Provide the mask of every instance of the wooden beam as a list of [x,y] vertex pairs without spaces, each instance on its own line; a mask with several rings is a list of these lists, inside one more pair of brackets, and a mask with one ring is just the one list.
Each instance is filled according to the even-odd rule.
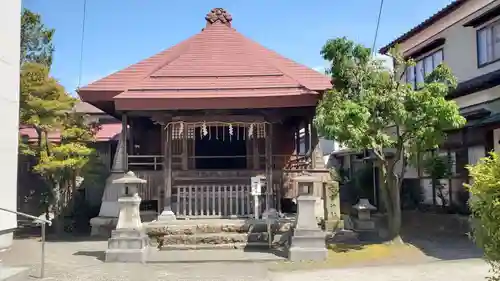
[[259,153],[260,155],[258,143],[257,134],[256,130],[254,130],[253,133],[251,141],[252,141],[252,149],[253,165],[253,169],[255,170],[259,170],[260,168],[260,160]]
[[266,191],[266,210],[267,210],[272,207],[271,206],[271,193],[273,189],[273,161],[272,157],[273,139],[273,128],[272,124],[266,124],[266,133],[265,140],[266,148],[265,152],[266,156],[266,186],[267,184]]
[[127,147],[128,137],[128,127],[127,129],[128,121],[127,114],[125,111],[122,115],[122,125],[121,140],[123,144],[122,143],[123,146],[121,152],[123,153],[122,156],[122,161],[123,169],[124,171],[128,171],[128,151]]
[[296,156],[300,155],[301,151],[300,146],[301,148],[300,133],[300,123],[296,125],[295,130],[295,140]]
[[187,132],[188,130],[186,126],[184,126],[182,138],[182,169],[184,170],[188,170],[188,141],[187,136],[188,136]]
[[197,122],[204,122],[202,121],[209,122],[264,122],[264,117],[259,115],[212,115],[204,116],[194,115],[196,116],[190,115],[184,116],[176,116],[171,119],[174,121]]
[[166,138],[164,144],[164,152],[165,150],[164,159],[164,201],[165,199],[164,206],[164,210],[168,210],[171,211],[171,207],[172,185],[172,127],[168,126],[166,132]]
[[304,138],[305,150],[306,154],[310,154],[311,152],[311,145],[310,124],[309,119],[306,119],[304,123]]

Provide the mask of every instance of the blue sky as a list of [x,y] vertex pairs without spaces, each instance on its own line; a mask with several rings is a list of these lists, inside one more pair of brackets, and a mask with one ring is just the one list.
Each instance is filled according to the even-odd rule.
[[[314,68],[318,68],[326,65],[318,53],[327,39],[344,36],[370,47],[373,41],[380,0],[310,0],[306,1],[292,0],[204,0],[181,1],[175,0],[87,0],[87,12],[83,53],[83,65],[81,74],[82,86],[157,53],[201,31],[205,24],[204,16],[213,7],[223,7],[233,15],[233,25],[238,31],[287,57]],[[83,0],[23,0],[24,6],[42,15],[45,24],[56,29],[54,41],[55,51],[52,73],[71,93],[76,89],[80,75],[80,47],[82,30]],[[385,0],[382,18],[376,47],[382,46],[427,18],[452,1],[448,0]]]

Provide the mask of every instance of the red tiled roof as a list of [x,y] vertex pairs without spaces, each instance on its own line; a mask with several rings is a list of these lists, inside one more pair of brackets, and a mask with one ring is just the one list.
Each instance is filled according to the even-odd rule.
[[[118,137],[121,132],[121,123],[113,123],[109,124],[102,124],[100,129],[95,136],[96,142],[104,142],[115,139]],[[20,136],[26,136],[29,142],[33,142],[37,141],[38,134],[34,128],[28,127],[21,127],[19,131]],[[49,132],[48,137],[50,142],[56,142],[60,141],[60,134],[57,130],[52,132]]]
[[[169,98],[179,97],[184,98],[195,98],[208,97],[212,98],[225,97],[229,95],[244,95],[250,97],[255,94],[275,95],[282,94],[284,89],[290,89],[290,96],[299,91],[316,93],[331,88],[330,78],[305,66],[283,57],[275,52],[260,45],[230,27],[230,18],[223,21],[219,21],[211,19],[204,30],[179,44],[152,57],[119,71],[80,89],[79,93],[83,100],[92,101],[101,101],[108,100],[112,97],[119,99],[125,95],[131,98],[130,93],[134,91],[134,98],[147,98],[151,96]],[[105,92],[117,92],[112,95],[104,95]],[[122,92],[126,93],[115,96]]]

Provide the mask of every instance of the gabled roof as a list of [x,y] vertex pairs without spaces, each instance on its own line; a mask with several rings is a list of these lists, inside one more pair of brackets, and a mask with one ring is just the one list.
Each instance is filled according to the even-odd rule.
[[[176,99],[244,97],[249,98],[253,97],[274,96],[314,95],[317,102],[319,92],[331,88],[330,78],[318,72],[284,57],[271,50],[266,48],[246,37],[231,27],[231,17],[222,9],[218,8],[212,10],[207,16],[207,26],[201,32],[178,44],[154,56],[135,64],[79,89],[79,94],[84,101],[96,102],[114,100],[116,108],[125,107],[133,103],[129,99],[150,99],[150,105],[162,108],[160,100]],[[169,109],[173,103],[169,100]]]
[[433,15],[410,30],[400,36],[385,46],[379,49],[379,53],[385,54],[393,47],[397,44],[403,42],[422,31],[429,27],[435,23],[439,20],[450,14],[461,6],[466,2],[471,0],[455,0],[442,9],[437,12]]

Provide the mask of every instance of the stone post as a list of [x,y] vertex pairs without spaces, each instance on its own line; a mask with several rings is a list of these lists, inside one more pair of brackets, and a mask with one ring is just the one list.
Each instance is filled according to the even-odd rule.
[[118,200],[120,209],[116,228],[112,233],[111,237],[108,241],[108,248],[106,251],[105,262],[135,262],[142,263],[146,262],[148,251],[148,238],[143,229],[141,221],[139,207],[141,200],[138,194],[138,185],[146,183],[146,180],[137,178],[133,172],[129,172],[122,177],[113,181],[114,184],[123,185],[122,195]]
[[297,199],[298,211],[296,224],[291,242],[291,246],[289,252],[289,260],[294,261],[312,260],[317,261],[324,261],[327,257],[327,252],[325,240],[325,233],[318,227],[315,215],[315,207],[317,199],[313,194],[314,183],[318,180],[314,177],[304,174],[293,179],[297,183],[299,194]]
[[127,167],[127,153],[126,155],[127,132],[126,128],[127,124],[125,114],[122,120],[122,131],[118,142],[113,161],[111,172],[106,180],[99,215],[90,220],[91,228],[91,236],[100,236],[109,237],[112,229],[115,228],[118,220],[119,208],[118,199],[123,185],[114,183],[114,180],[121,178],[126,171]]

